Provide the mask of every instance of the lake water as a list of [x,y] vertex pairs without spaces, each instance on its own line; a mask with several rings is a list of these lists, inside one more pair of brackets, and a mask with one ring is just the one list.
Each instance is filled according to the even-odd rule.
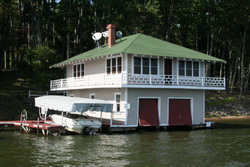
[[227,121],[223,120],[216,124],[216,128],[212,130],[178,131],[172,131],[168,132],[160,131],[141,131],[133,133],[125,133],[108,135],[106,134],[98,134],[94,136],[69,135],[61,136],[38,136],[34,134],[27,134],[16,131],[0,131],[0,167],[9,166],[63,166],[67,167],[76,166],[129,166],[133,166],[137,167],[142,166],[183,166],[187,167],[192,166],[226,166],[230,167],[241,166],[250,166],[250,120],[232,121]]

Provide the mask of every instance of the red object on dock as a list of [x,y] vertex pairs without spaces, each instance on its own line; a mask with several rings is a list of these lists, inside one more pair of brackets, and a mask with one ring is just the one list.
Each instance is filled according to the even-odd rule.
[[42,121],[30,120],[26,120],[24,121],[0,121],[0,125],[6,126],[7,125],[20,126],[18,127],[23,126],[29,128],[44,130],[64,130],[65,128],[64,126],[55,124],[51,121]]

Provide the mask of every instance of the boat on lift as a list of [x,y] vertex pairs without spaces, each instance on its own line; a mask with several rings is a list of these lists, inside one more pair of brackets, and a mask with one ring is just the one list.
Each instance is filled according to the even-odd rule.
[[[51,120],[55,125],[60,125],[65,127],[65,130],[79,134],[93,134],[101,128],[102,124],[102,116],[103,112],[107,113],[112,113],[113,104],[103,100],[82,98],[78,97],[58,96],[46,95],[48,96],[43,96],[35,98],[35,106],[39,108],[39,114],[40,118],[46,122],[48,120],[51,124]],[[88,113],[93,113],[99,113],[99,118],[95,117],[91,117]]]

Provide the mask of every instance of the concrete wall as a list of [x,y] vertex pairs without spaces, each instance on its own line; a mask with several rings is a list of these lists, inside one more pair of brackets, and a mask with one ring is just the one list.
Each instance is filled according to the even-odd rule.
[[138,89],[130,88],[132,89],[128,89],[128,104],[129,102],[131,108],[128,111],[128,118],[127,123],[130,125],[137,125],[138,123],[138,111],[139,97],[146,97],[159,98],[159,110],[160,124],[163,125],[167,125],[168,123],[168,99],[172,97],[187,98],[191,98],[192,103],[191,106],[193,113],[193,124],[196,123],[204,123],[204,102],[205,100],[203,95],[204,91],[202,90],[189,90],[167,89]]

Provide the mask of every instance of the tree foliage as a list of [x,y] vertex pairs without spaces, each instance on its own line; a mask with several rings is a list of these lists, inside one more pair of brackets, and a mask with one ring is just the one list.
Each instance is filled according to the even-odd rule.
[[101,32],[106,30],[107,24],[111,23],[116,24],[117,28],[122,31],[125,36],[140,32],[158,38],[196,50],[226,60],[227,64],[214,64],[208,63],[206,70],[208,75],[217,76],[226,76],[228,90],[231,91],[236,87],[243,92],[248,87],[248,83],[250,72],[250,58],[249,54],[250,48],[249,42],[250,0],[231,1],[221,0],[118,0],[0,0],[0,69],[9,68],[20,70],[20,62],[28,56],[30,49],[36,50],[37,47],[45,46],[55,51],[55,55],[58,55],[58,60],[63,60],[90,49],[95,46],[90,34],[97,31]]
[[62,71],[59,71],[55,69],[50,69],[49,67],[54,64],[58,62],[60,60],[58,55],[56,55],[55,51],[51,49],[46,46],[39,46],[41,47],[31,48],[33,49],[28,49],[23,58],[22,63],[22,71],[27,75],[31,76],[40,88],[44,88],[48,87],[49,82],[59,76],[62,76]]

